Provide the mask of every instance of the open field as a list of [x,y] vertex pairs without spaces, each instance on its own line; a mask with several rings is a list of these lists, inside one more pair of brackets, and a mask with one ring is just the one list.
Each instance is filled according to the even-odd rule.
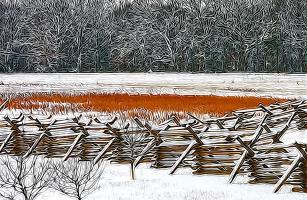
[[[295,193],[307,191],[307,155],[301,153],[306,151],[307,108],[306,97],[307,80],[305,75],[231,74],[152,74],[26,74],[0,75],[0,104],[10,97],[1,113],[0,128],[1,153],[31,157],[40,156],[68,162],[72,157],[84,161],[103,161],[107,163],[100,184],[100,189],[90,194],[89,199],[122,199],[126,200],[161,199],[199,200],[204,199],[220,200],[267,199],[271,200],[284,199],[306,199],[306,194]],[[69,199],[51,190],[47,190],[37,199]],[[135,165],[136,180],[131,180],[130,174],[133,170]],[[273,193],[274,186],[279,186],[277,195]],[[131,146],[138,147],[136,152]],[[139,117],[139,122],[133,117]]]
[[130,73],[119,73],[115,74],[0,74],[0,92],[12,92],[16,93],[35,92],[92,92],[126,92],[134,94],[138,93],[167,94],[220,95],[235,96],[239,95],[256,96],[271,96],[285,98],[292,98],[307,97],[307,74],[242,74],[238,73],[234,74],[209,74],[169,73],[148,73],[144,74]]
[[257,106],[260,103],[267,105],[276,101],[281,102],[286,98],[302,98],[306,97],[307,92],[307,78],[305,75],[267,74],[212,74],[164,73],[130,74],[121,73],[117,74],[10,74],[0,75],[0,93],[3,95],[9,94],[18,96],[11,101],[9,108],[22,109],[36,109],[40,108],[53,112],[68,109],[76,111],[91,111],[106,112],[129,111],[135,113],[134,109],[145,109],[151,112],[161,111],[180,112],[191,112],[205,114],[223,115],[237,109],[243,109]]

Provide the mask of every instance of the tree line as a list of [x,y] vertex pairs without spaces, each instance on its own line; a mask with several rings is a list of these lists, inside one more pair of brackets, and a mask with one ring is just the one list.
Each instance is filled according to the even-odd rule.
[[302,0],[156,0],[10,0],[0,0],[0,72],[142,72],[151,71],[205,72],[307,72],[307,1]]

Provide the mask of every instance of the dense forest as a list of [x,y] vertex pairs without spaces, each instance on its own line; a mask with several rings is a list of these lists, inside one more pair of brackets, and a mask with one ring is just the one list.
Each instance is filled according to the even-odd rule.
[[0,0],[0,72],[144,72],[148,71],[227,72],[307,72],[307,0],[158,0],[53,0]]

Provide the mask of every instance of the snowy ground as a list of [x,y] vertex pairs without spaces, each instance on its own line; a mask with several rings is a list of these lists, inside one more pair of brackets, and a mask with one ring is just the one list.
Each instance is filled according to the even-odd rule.
[[[136,180],[131,180],[129,174],[130,176],[129,165],[118,165],[112,164],[105,166],[104,178],[101,182],[101,190],[97,191],[90,195],[87,199],[94,200],[145,200],[165,200],[169,199],[184,200],[270,200],[302,200],[307,198],[307,194],[297,193],[290,193],[290,187],[284,185],[280,192],[276,194],[272,193],[273,187],[275,185],[252,185],[242,183],[243,178],[237,177],[242,180],[236,180],[236,183],[232,184],[227,184],[228,176],[223,176],[205,175],[201,176],[191,175],[190,169],[181,169],[174,175],[168,175],[169,170],[153,169],[144,164],[140,165],[136,170]],[[69,200],[69,199],[56,193],[50,191],[43,194],[39,199],[50,200]]]
[[[174,73],[170,74],[159,73],[141,74],[129,74],[122,73],[118,74],[0,74],[0,93],[5,92],[48,92],[52,91],[71,92],[119,92],[142,93],[197,94],[238,95],[269,96],[284,97],[307,98],[307,75],[265,74],[178,74]],[[290,188],[285,185],[278,194],[272,193],[273,189],[273,185],[258,185],[242,184],[243,179],[237,180],[235,184],[227,184],[228,176],[220,176],[208,175],[198,176],[192,175],[190,170],[186,169],[181,169],[174,175],[168,175],[169,170],[153,169],[146,165],[141,165],[136,169],[137,177],[134,181],[130,179],[130,170],[128,165],[120,165],[108,164],[105,168],[104,178],[101,182],[101,190],[97,191],[90,195],[87,199],[94,200],[164,200],[168,199],[189,200],[276,200],[302,200],[307,198],[307,194],[294,193],[290,192]],[[50,200],[68,200],[70,199],[53,191],[47,191],[37,199]],[[297,133],[299,138],[306,136],[301,133]]]
[[0,92],[4,92],[8,91],[15,92],[46,92],[50,91],[83,92],[118,92],[141,93],[196,94],[236,95],[274,96],[279,97],[307,97],[307,75],[301,74],[238,74],[204,74],[174,73],[115,73],[105,74],[100,74],[0,74]]

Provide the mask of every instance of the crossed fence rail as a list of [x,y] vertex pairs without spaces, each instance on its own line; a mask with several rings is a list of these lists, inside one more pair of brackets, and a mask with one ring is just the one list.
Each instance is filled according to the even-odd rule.
[[[175,115],[163,123],[155,125],[141,119],[135,118],[121,125],[117,116],[111,119],[99,117],[76,116],[72,117],[34,115],[22,113],[16,117],[1,114],[0,125],[0,153],[27,157],[31,155],[42,155],[49,158],[62,158],[64,162],[71,157],[77,157],[81,160],[92,161],[97,164],[99,160],[105,159],[118,163],[133,163],[134,167],[143,162],[152,162],[152,167],[161,168],[170,168],[170,174],[174,174],[179,167],[189,167],[193,170],[193,174],[218,174],[229,175],[229,182],[233,183],[237,175],[247,175],[250,184],[262,183],[275,184],[274,192],[278,191],[284,184],[291,184],[295,192],[307,192],[307,156],[306,151],[307,143],[288,143],[281,138],[287,134],[307,134],[307,103],[303,101],[291,101],[283,103],[278,103],[267,106],[260,105],[255,109],[233,111],[232,115],[216,118],[203,119],[188,113],[189,118],[181,120]],[[125,137],[132,135],[137,136],[142,134],[141,140],[135,140],[132,146],[127,145]],[[132,154],[132,148],[139,148],[137,153]],[[0,106],[0,110],[5,109],[6,101]]]

